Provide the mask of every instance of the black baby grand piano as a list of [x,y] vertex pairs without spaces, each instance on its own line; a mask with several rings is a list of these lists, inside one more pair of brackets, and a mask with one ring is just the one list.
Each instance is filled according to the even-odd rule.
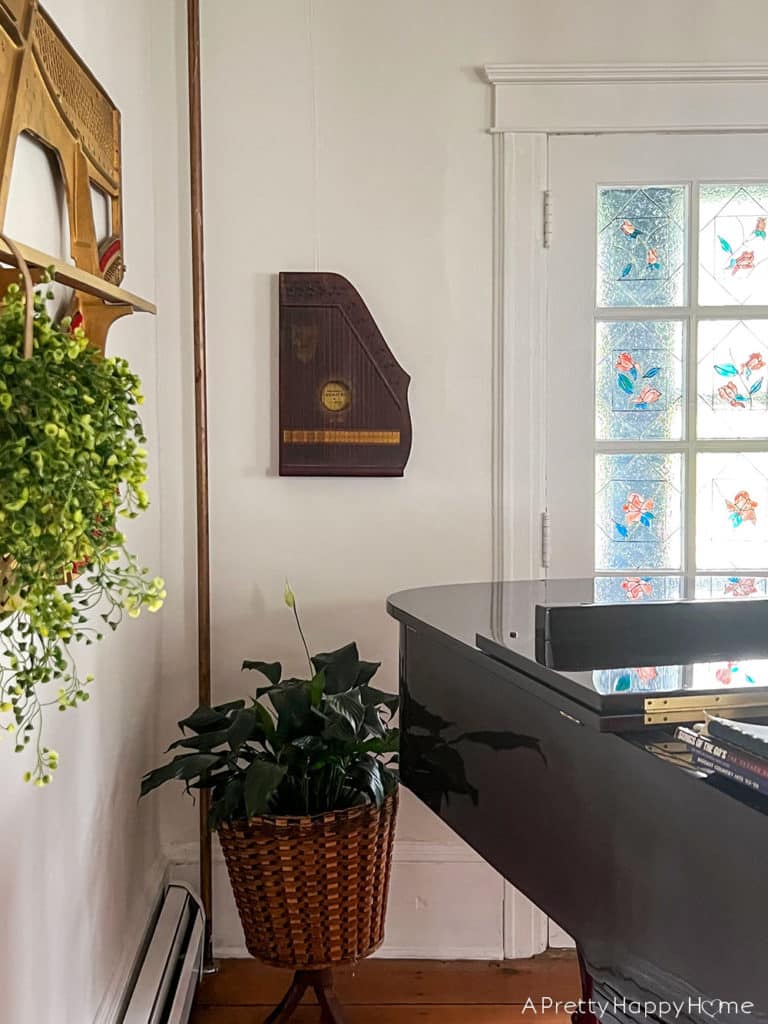
[[[577,940],[586,997],[594,999],[576,1016],[627,1019],[647,1014],[667,1021],[768,1021],[768,799],[725,779],[696,772],[674,735],[677,724],[702,721],[705,709],[724,717],[768,720],[768,599],[761,597],[659,602],[596,602],[597,581],[590,579],[445,586],[399,593],[389,599],[388,610],[400,623],[402,782],[512,883]],[[692,593],[693,581],[683,581],[682,593]]]

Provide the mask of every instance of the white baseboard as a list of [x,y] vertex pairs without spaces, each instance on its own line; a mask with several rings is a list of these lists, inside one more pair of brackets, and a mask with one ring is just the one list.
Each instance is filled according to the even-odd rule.
[[165,856],[161,856],[155,861],[145,880],[143,899],[136,901],[131,918],[126,928],[126,936],[122,956],[94,1020],[93,1024],[119,1024],[119,1018],[143,948],[152,916],[161,899],[169,880],[170,870],[169,859]]
[[[383,958],[420,959],[462,959],[495,960],[504,958],[504,883],[501,877],[467,846],[459,841],[442,843],[414,840],[398,840],[395,845],[392,882],[387,923],[387,942],[377,955]],[[214,925],[214,943],[216,956],[224,958],[243,958],[247,956],[220,846],[215,842],[213,860],[215,912]],[[172,881],[181,881],[196,887],[198,872],[198,846],[192,843],[172,845],[166,848]]]

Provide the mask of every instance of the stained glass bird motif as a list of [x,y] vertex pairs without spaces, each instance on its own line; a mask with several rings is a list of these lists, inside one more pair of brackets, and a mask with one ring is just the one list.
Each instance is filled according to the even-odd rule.
[[755,251],[746,251],[736,258],[731,260],[729,265],[732,270],[732,276],[735,276],[739,271],[746,270],[750,270],[754,269],[755,263]]
[[625,236],[632,239],[636,239],[642,232],[629,220],[625,220],[620,224],[620,229]]
[[658,256],[657,250],[654,248],[649,248],[647,252],[647,266],[649,270],[661,270],[661,263]]
[[757,518],[755,510],[758,506],[758,502],[752,500],[747,491],[739,491],[732,502],[726,499],[726,505],[729,512],[729,517],[735,529],[745,522],[750,522],[755,526],[757,522]]

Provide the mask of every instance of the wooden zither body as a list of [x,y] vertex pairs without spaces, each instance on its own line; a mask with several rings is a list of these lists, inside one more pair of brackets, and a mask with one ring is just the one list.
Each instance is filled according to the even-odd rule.
[[281,273],[280,282],[280,475],[377,476],[402,476],[410,453],[412,436],[408,399],[409,377],[395,359],[375,321],[357,290],[342,276],[330,273]]

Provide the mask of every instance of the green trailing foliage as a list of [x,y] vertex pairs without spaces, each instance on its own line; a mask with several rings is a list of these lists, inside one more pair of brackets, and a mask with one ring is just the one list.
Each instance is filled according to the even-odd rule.
[[[284,679],[281,664],[246,660],[242,669],[256,672],[264,681],[253,697],[212,707],[201,706],[178,724],[184,735],[168,748],[173,760],[147,774],[141,782],[142,797],[170,780],[182,780],[188,792],[202,789],[211,791],[210,823],[214,829],[223,822],[263,815],[316,815],[371,802],[379,806],[397,786],[396,768],[399,733],[390,723],[398,708],[398,698],[370,685],[380,664],[362,661],[354,643],[333,652],[310,657],[311,677],[304,679]],[[287,590],[286,603],[296,613],[294,596]]]
[[104,629],[117,629],[125,615],[136,618],[143,608],[158,611],[166,594],[162,578],[151,579],[128,549],[119,525],[120,517],[134,518],[147,508],[145,438],[138,410],[143,401],[140,382],[123,359],[105,358],[90,345],[82,328],[72,332],[70,321],[54,322],[46,309],[50,293],[36,294],[34,313],[34,357],[23,359],[25,297],[17,285],[10,286],[0,310],[0,655],[0,728],[15,736],[17,753],[36,750],[35,766],[24,777],[40,786],[49,784],[59,756],[41,744],[43,710],[49,706],[65,711],[89,699],[90,677],[80,677],[75,656],[78,644],[89,645],[102,639]]

